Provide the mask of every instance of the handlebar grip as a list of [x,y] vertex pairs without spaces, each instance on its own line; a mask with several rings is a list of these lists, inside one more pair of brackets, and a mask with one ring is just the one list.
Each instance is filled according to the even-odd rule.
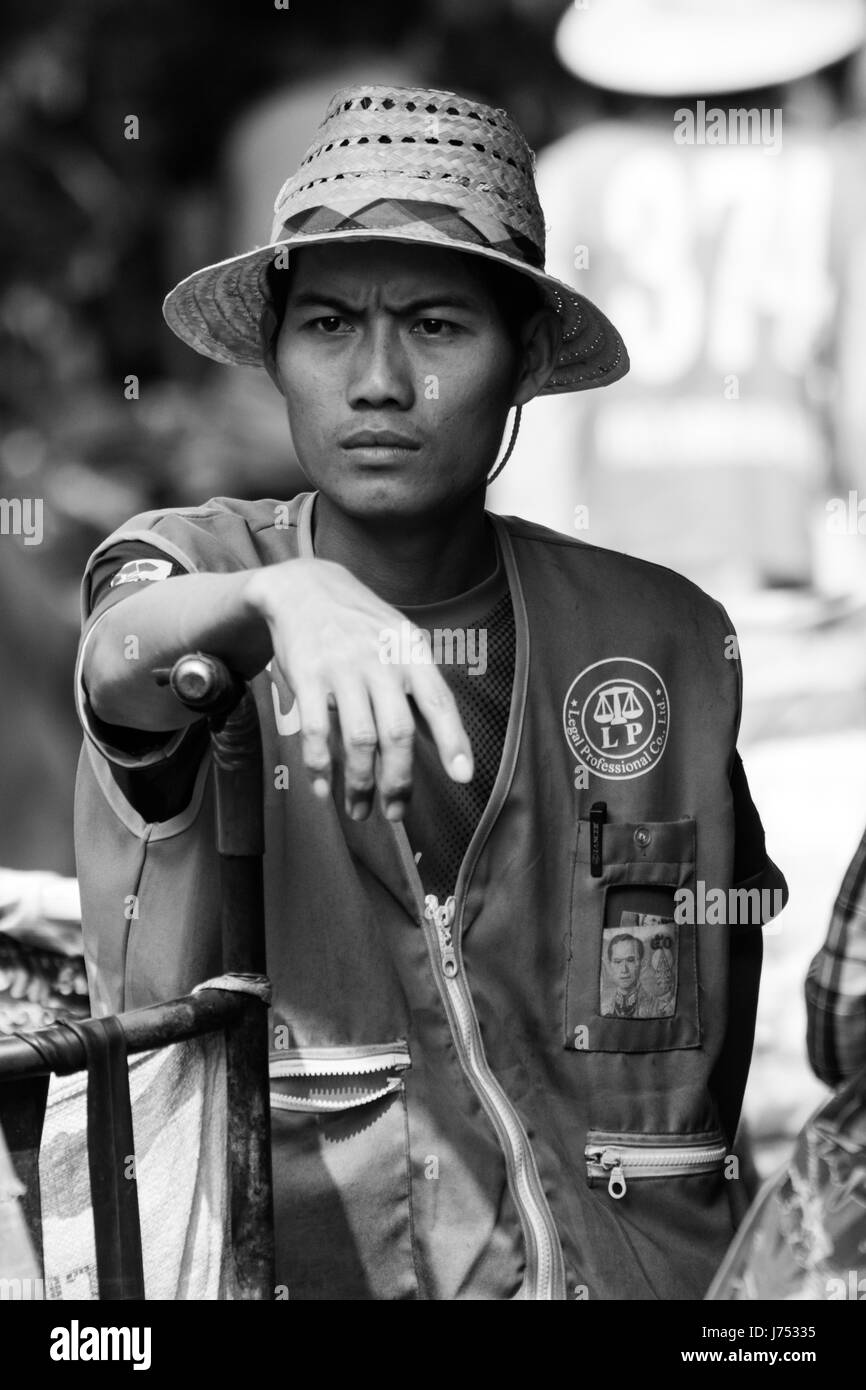
[[246,689],[246,683],[228,668],[221,659],[202,653],[190,653],[178,659],[171,669],[168,682],[175,696],[189,709],[209,715],[218,715],[228,713],[241,701]]

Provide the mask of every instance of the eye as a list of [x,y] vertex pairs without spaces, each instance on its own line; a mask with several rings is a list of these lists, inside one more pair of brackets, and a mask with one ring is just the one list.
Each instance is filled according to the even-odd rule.
[[459,331],[458,325],[443,319],[429,317],[418,320],[416,326],[423,330],[420,336],[431,337],[447,337]]
[[329,336],[333,336],[340,330],[341,326],[345,328],[349,327],[344,319],[336,315],[330,315],[326,316],[321,316],[310,321],[309,326]]

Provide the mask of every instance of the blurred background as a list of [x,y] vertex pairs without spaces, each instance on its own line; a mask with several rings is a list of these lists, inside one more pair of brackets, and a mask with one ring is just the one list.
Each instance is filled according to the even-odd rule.
[[[263,373],[220,368],[178,344],[161,319],[163,294],[191,269],[267,241],[274,195],[304,153],[334,89],[362,79],[451,88],[507,108],[538,153],[539,188],[548,226],[548,269],[594,297],[622,331],[633,359],[630,377],[610,389],[532,403],[513,458],[491,491],[490,506],[684,571],[725,604],[740,638],[746,685],[741,750],[772,855],[789,878],[792,902],[767,939],[756,1055],[745,1108],[763,1173],[783,1157],[792,1134],[824,1093],[805,1063],[802,982],[866,819],[866,478],[866,3],[860,0],[735,0],[720,7],[693,0],[476,0],[400,0],[216,4],[211,1],[8,0],[0,17],[0,497],[43,500],[42,539],[0,534],[0,866],[72,875],[72,793],[79,738],[71,697],[80,576],[92,547],[128,516],[147,507],[192,504],[213,495],[290,497],[303,487],[279,400]],[[762,118],[735,137],[732,108],[750,109]],[[14,984],[0,952],[0,996]]]

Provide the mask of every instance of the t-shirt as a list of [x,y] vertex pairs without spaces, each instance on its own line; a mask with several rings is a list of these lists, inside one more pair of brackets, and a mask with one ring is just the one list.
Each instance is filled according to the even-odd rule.
[[461,863],[492,792],[501,759],[511,703],[515,660],[515,629],[513,609],[501,555],[493,573],[478,586],[443,603],[401,608],[408,618],[430,636],[434,661],[453,693],[473,751],[475,766],[473,779],[464,785],[454,782],[444,770],[433,737],[422,722],[416,734],[414,760],[415,789],[404,821],[425,890],[442,900],[454,892]]

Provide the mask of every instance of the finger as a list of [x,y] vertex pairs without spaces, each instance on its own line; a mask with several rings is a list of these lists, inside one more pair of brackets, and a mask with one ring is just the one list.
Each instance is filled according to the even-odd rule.
[[462,783],[470,781],[474,774],[474,762],[470,742],[461,720],[456,702],[447,684],[434,664],[412,664],[408,678],[409,689],[431,732],[444,768],[452,780]]
[[371,810],[375,791],[375,759],[379,738],[368,692],[359,681],[338,684],[334,692],[338,711],[344,768],[344,797],[346,813],[356,820],[365,819]]
[[315,681],[298,681],[295,690],[300,728],[303,761],[311,780],[314,793],[323,799],[330,795],[332,776],[332,762],[329,744],[330,723],[328,709],[328,694],[323,685]]
[[396,821],[402,820],[411,795],[413,758],[416,727],[414,715],[405,692],[396,680],[378,681],[370,690],[377,729],[380,758],[376,777],[384,813],[389,820]]

